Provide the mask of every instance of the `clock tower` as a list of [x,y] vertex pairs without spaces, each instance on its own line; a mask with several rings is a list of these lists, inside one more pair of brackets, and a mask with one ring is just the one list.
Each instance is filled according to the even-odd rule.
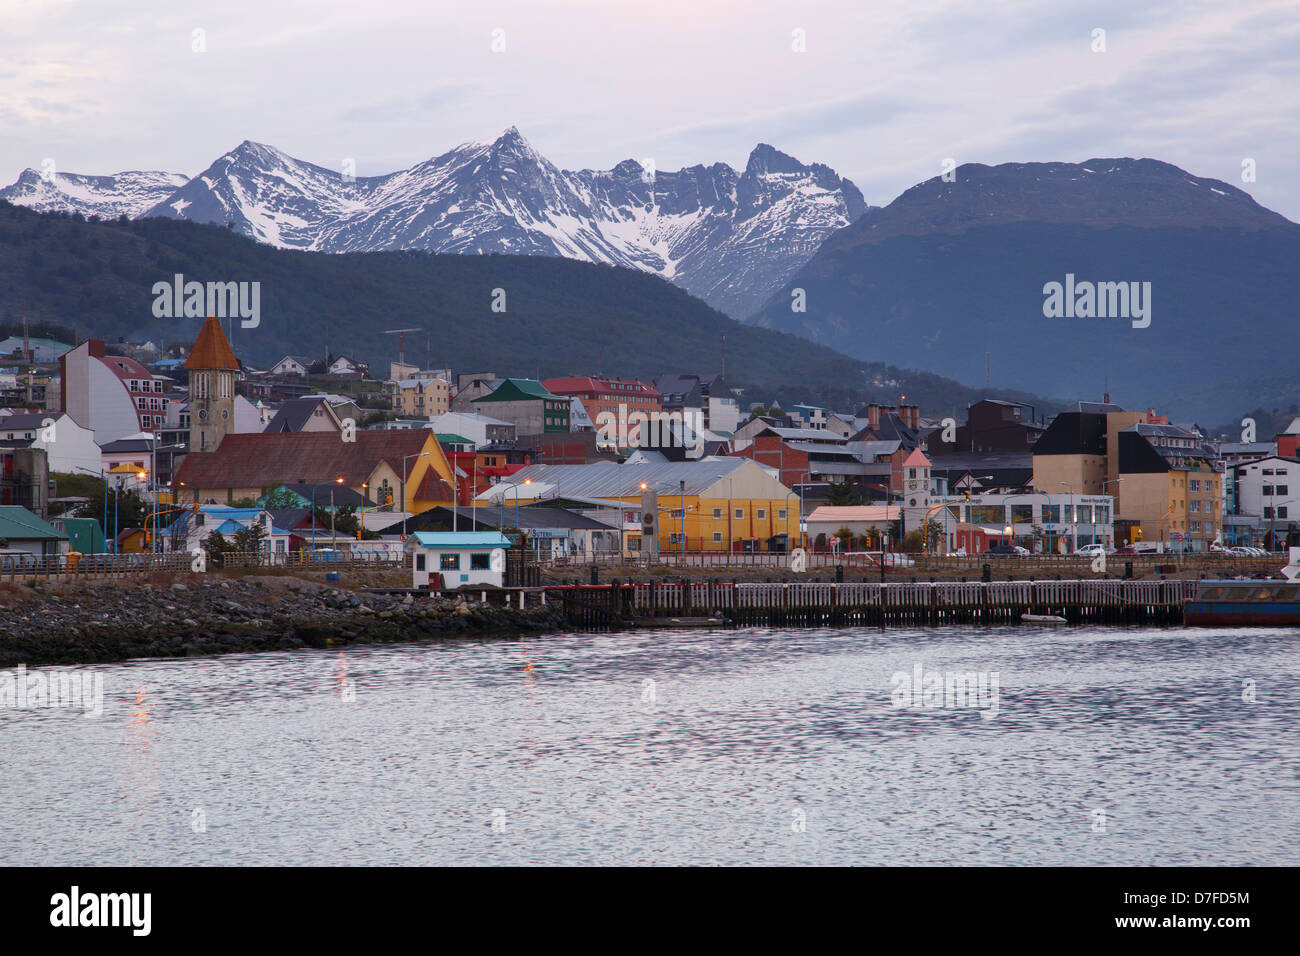
[[217,318],[209,315],[202,327],[185,364],[189,376],[190,452],[210,452],[216,450],[224,436],[234,431],[234,400],[235,374],[240,366]]

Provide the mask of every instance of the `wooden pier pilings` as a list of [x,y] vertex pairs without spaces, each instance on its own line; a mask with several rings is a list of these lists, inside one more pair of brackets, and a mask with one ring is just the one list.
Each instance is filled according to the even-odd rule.
[[1069,623],[1106,624],[1180,624],[1183,617],[1183,602],[1193,596],[1196,581],[1073,580],[1064,581],[952,582],[896,584],[860,583],[760,583],[696,582],[549,586],[542,589],[546,601],[560,604],[571,626],[585,630],[664,625],[672,621],[713,619],[725,627],[788,627],[982,624],[1021,623],[1022,613],[1063,615]]

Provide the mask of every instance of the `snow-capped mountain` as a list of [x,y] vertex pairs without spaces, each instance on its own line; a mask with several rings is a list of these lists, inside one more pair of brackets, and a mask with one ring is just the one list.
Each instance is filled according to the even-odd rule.
[[373,177],[354,177],[290,157],[275,148],[247,141],[135,214],[225,224],[259,241],[280,247],[338,253],[416,248],[438,253],[551,255],[612,264],[658,273],[734,317],[746,318],[811,257],[826,236],[858,219],[867,208],[857,187],[822,164],[805,165],[765,144],[755,148],[743,173],[723,163],[655,173],[628,159],[609,171],[561,171],[530,146],[514,127],[490,143],[465,144],[404,171]]
[[102,218],[136,217],[144,213],[189,181],[187,175],[157,171],[128,171],[111,175],[93,176],[50,171],[44,172],[29,168],[11,185],[0,190],[0,199],[41,212],[80,212],[86,216],[96,215]]

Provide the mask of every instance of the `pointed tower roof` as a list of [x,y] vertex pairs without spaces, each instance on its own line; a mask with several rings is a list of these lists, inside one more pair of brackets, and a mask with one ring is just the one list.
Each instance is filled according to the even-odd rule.
[[904,467],[930,467],[931,461],[918,449],[914,450],[903,463]]
[[199,369],[220,369],[239,370],[238,362],[218,319],[214,316],[208,316],[199,333],[184,366],[186,370]]

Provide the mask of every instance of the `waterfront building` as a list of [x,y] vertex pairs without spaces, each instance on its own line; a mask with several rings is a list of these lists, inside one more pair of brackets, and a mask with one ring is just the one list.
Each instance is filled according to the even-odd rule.
[[417,531],[408,539],[407,548],[413,555],[413,586],[417,588],[449,588],[484,585],[502,587],[504,579],[505,552],[511,545],[510,539],[499,532],[470,531],[464,532],[437,532]]

